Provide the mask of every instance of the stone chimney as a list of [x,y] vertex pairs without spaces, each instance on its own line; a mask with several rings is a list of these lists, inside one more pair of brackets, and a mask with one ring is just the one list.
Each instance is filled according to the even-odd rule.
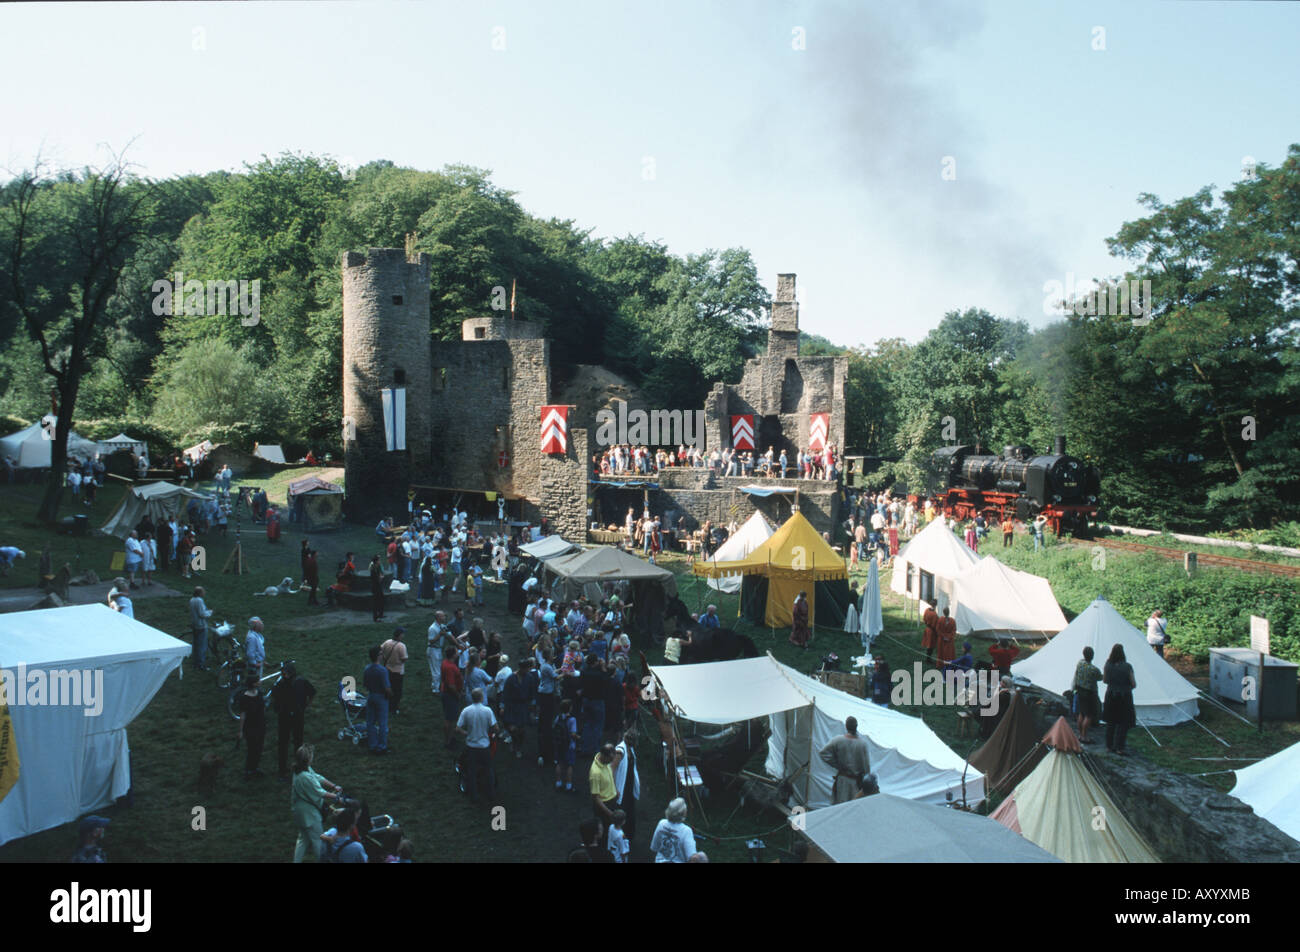
[[768,357],[785,359],[798,356],[799,327],[798,322],[798,304],[795,298],[796,275],[792,272],[777,275],[777,292],[771,308],[771,321],[768,344]]

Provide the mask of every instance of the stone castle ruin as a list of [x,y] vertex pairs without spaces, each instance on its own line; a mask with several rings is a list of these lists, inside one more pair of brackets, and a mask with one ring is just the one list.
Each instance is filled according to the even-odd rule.
[[[394,249],[348,252],[343,258],[343,388],[346,489],[350,518],[366,521],[390,514],[401,523],[411,497],[430,502],[457,498],[483,517],[496,512],[484,494],[504,495],[511,519],[546,524],[572,541],[584,541],[591,524],[621,523],[628,507],[668,517],[670,526],[683,514],[688,527],[745,520],[757,507],[776,523],[784,520],[795,505],[821,530],[829,530],[838,518],[839,497],[834,484],[818,481],[721,476],[706,469],[685,468],[591,480],[592,456],[605,448],[595,443],[596,421],[570,415],[564,453],[542,453],[541,410],[557,397],[552,381],[551,344],[538,324],[503,314],[465,320],[460,341],[434,341],[429,335],[430,255]],[[732,416],[752,414],[756,457],[770,446],[790,453],[809,444],[813,414],[829,413],[827,439],[843,451],[847,358],[799,356],[795,274],[779,274],[766,355],[746,362],[739,384],[716,383],[705,402],[705,450],[732,447]],[[768,495],[745,492],[760,485]]]

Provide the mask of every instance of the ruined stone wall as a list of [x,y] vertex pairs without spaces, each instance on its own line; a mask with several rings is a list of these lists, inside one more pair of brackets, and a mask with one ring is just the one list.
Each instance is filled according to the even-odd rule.
[[1199,779],[1156,766],[1137,754],[1124,758],[1099,754],[1089,760],[1097,768],[1101,781],[1126,819],[1133,825],[1164,863],[1300,862],[1300,844],[1258,815],[1244,802],[1219,791]]
[[[345,477],[350,517],[367,520],[379,513],[405,510],[406,487],[413,473],[427,470],[431,464],[430,421],[427,394],[431,381],[429,354],[429,295],[430,255],[422,254],[409,258],[403,249],[369,249],[367,253],[347,252],[343,259],[343,414],[355,427],[355,439],[345,441]],[[405,386],[406,390],[406,451],[387,451],[380,390]]]

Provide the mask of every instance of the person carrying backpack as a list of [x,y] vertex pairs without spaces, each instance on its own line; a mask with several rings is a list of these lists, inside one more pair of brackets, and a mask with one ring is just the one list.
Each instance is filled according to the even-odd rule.
[[576,717],[572,713],[572,700],[563,699],[552,727],[553,739],[556,761],[556,778],[555,789],[573,793],[573,770],[576,759],[578,740],[578,725]]

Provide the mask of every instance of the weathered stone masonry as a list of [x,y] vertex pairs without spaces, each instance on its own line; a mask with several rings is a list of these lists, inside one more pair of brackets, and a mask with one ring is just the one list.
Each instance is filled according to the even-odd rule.
[[[349,252],[343,257],[344,414],[355,423],[355,440],[344,441],[350,515],[361,520],[405,511],[407,487],[413,484],[473,492],[495,491],[523,501],[524,517],[536,522],[544,517],[567,538],[584,540],[589,519],[588,479],[593,421],[570,418],[568,451],[562,456],[541,454],[539,408],[553,400],[549,342],[536,324],[502,315],[465,320],[460,341],[431,341],[428,331],[430,257],[426,254],[410,256],[400,249],[369,249],[367,253]],[[754,413],[759,454],[769,445],[790,452],[807,445],[811,413],[831,413],[830,440],[843,448],[845,357],[799,357],[795,275],[779,275],[767,355],[747,362],[739,385],[717,384],[705,403],[707,449],[730,447],[730,415]],[[692,528],[710,519],[717,524],[743,520],[758,507],[778,524],[789,514],[790,496],[755,500],[738,489],[753,480],[719,477],[705,471],[676,471],[656,476],[662,488],[649,494],[654,513],[683,512]],[[380,390],[395,386],[406,386],[407,451],[386,451]],[[838,499],[831,484],[800,482],[800,508],[819,529],[829,529],[838,517]]]

